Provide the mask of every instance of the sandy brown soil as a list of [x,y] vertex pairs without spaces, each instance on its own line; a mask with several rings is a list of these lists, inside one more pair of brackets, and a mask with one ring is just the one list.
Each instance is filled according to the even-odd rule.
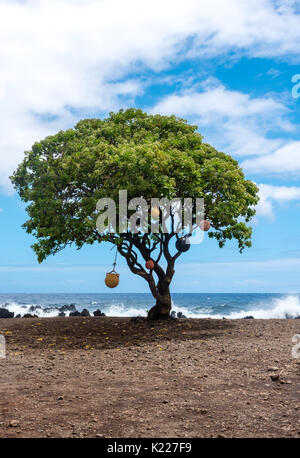
[[[81,317],[39,319],[0,319],[0,332],[7,337],[7,359],[0,359],[0,437],[261,437],[300,437],[300,359],[291,358],[292,336],[300,331],[300,320],[206,320],[184,319],[157,323],[135,322],[123,318]],[[278,376],[278,380],[272,380],[274,375]]]

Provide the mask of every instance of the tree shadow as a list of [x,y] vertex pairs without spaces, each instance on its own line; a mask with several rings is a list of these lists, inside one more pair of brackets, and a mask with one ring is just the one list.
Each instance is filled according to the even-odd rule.
[[60,318],[53,318],[17,319],[4,320],[6,325],[5,329],[10,333],[6,335],[8,346],[13,346],[15,350],[19,348],[27,349],[56,350],[83,349],[87,350],[100,349],[108,349],[137,346],[142,346],[150,343],[157,344],[174,341],[178,342],[185,341],[208,340],[212,338],[229,334],[234,325],[231,320],[209,319],[171,319],[155,321],[149,321],[145,319],[116,318],[112,317],[72,317]]

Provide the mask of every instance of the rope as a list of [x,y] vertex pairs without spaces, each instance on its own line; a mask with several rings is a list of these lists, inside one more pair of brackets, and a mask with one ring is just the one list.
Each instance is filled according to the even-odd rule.
[[[116,252],[113,264],[112,263],[113,267],[113,270],[110,272],[115,272],[115,268],[117,263],[116,261],[118,253],[118,251],[116,248]],[[111,248],[111,250],[118,247],[115,246]]]

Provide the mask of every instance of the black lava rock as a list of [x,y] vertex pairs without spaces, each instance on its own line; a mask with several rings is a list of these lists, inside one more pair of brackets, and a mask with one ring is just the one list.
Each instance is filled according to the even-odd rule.
[[69,311],[71,312],[75,312],[76,310],[75,304],[71,304],[69,305],[67,304],[62,306],[57,309],[61,312],[65,312]]
[[0,308],[0,318],[14,318],[14,312],[10,312],[10,311],[4,308]]
[[139,315],[135,317],[132,317],[130,320],[130,321],[135,323],[137,322],[141,322],[145,320],[146,318]]
[[102,311],[98,309],[92,313],[94,314],[92,315],[97,316],[106,316],[105,313],[101,312]]
[[41,309],[41,307],[39,306],[31,306],[29,309],[30,312],[33,312],[39,309]]
[[70,313],[69,316],[80,316],[81,315],[79,311],[75,310],[75,311]]

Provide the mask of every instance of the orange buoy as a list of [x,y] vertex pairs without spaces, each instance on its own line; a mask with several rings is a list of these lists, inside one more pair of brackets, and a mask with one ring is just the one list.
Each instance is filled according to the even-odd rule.
[[211,225],[210,221],[209,220],[205,220],[200,223],[200,227],[202,231],[208,231],[210,229]]
[[152,270],[153,270],[155,265],[154,264],[153,259],[152,261],[151,259],[147,261],[145,265],[147,269]]
[[119,276],[120,276],[115,270],[118,251],[116,250],[115,258],[114,261],[113,266],[113,270],[112,270],[106,274],[105,281],[106,286],[107,286],[110,288],[115,288],[119,283]]
[[119,283],[119,274],[114,271],[110,271],[112,272],[107,273],[105,279],[105,284],[110,288],[115,288]]

